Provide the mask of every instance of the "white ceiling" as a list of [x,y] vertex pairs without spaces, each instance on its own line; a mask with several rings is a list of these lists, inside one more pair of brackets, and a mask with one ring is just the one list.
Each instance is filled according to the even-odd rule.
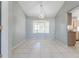
[[77,7],[71,11],[73,17],[79,17],[79,7]]
[[[40,13],[40,1],[25,1],[27,2],[23,1],[25,2],[21,1],[19,2],[18,2],[26,14],[28,16],[35,17],[39,17]],[[42,1],[45,12],[48,18],[49,17],[55,17],[57,13],[60,9],[64,2],[65,1],[43,1],[43,3]]]

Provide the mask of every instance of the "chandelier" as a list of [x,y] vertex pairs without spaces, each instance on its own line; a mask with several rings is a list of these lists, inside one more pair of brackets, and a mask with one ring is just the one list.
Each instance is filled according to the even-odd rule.
[[41,18],[42,19],[46,17],[46,13],[44,9],[43,3],[41,1],[40,3],[40,13],[39,18]]

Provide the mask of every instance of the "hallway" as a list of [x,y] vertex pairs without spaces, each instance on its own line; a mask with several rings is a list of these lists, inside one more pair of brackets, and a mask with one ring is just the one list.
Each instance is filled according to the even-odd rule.
[[44,40],[36,39],[30,39],[25,41],[15,49],[13,51],[13,57],[16,58],[14,57],[19,58],[17,57],[22,58],[70,58],[74,57],[72,58],[76,57],[75,58],[79,57],[79,45],[78,47],[79,41],[75,47],[69,47],[67,46],[63,43],[57,40],[53,40],[49,39],[51,40],[47,39],[42,39]]
[[[1,57],[4,58],[23,58],[21,57],[26,58],[69,58],[67,57],[71,58],[75,58],[79,57],[79,41],[76,42],[76,45],[72,46],[68,45],[68,42],[71,42],[71,44],[73,43],[72,40],[73,38],[74,40],[73,36],[69,36],[72,37],[71,40],[71,41],[67,38],[69,37],[68,34],[68,30],[71,30],[72,28],[73,27],[69,25],[71,24],[68,24],[68,20],[73,19],[70,17],[69,19],[67,13],[74,8],[74,7],[79,6],[79,2],[74,1],[70,2],[72,1],[48,1],[50,2],[46,1],[13,1],[9,2],[10,1],[6,2],[2,2],[2,7],[1,11],[2,15],[1,17],[2,23],[1,22],[2,27],[1,36]],[[68,29],[69,27],[70,26],[70,29]],[[74,34],[74,31],[73,32]]]

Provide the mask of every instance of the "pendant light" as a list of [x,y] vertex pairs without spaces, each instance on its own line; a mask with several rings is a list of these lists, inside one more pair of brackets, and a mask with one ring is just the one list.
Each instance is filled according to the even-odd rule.
[[45,19],[46,15],[43,4],[44,3],[40,2],[40,13],[39,18],[43,19],[44,17]]

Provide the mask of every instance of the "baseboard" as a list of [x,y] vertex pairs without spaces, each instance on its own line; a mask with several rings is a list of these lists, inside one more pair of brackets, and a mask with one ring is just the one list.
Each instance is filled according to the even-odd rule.
[[22,41],[18,42],[19,43],[15,45],[12,49],[14,50],[15,49],[22,44],[25,40],[20,40]]
[[57,38],[54,39],[58,40],[67,46],[68,46],[67,41],[62,40]]

